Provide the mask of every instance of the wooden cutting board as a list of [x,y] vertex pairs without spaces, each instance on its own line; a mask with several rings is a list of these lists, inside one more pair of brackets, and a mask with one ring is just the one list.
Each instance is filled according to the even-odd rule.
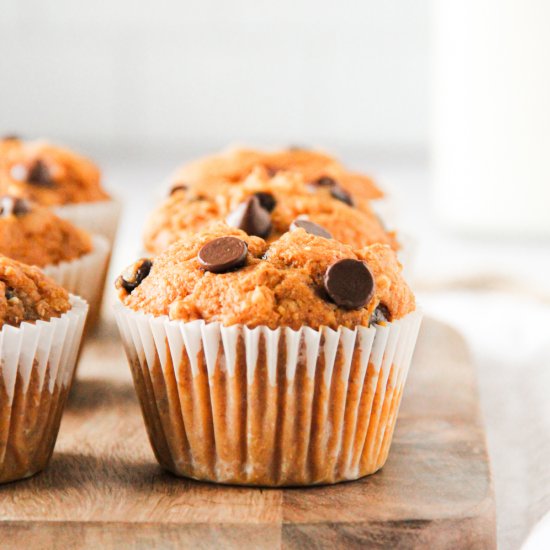
[[448,548],[489,549],[495,547],[495,506],[484,433],[480,420],[474,370],[462,338],[447,326],[425,318],[411,370],[388,463],[379,473],[362,480],[333,486],[304,489],[253,489],[220,486],[180,479],[162,471],[156,463],[149,445],[116,327],[111,323],[103,324],[103,332],[88,341],[81,359],[79,375],[63,420],[54,458],[48,470],[32,478],[0,487],[0,548],[9,548],[265,548]]

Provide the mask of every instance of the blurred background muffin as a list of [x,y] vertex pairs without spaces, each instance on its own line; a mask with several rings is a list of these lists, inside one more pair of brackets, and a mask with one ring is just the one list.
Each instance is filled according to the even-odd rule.
[[[375,243],[388,244],[397,250],[398,245],[394,232],[388,232],[364,195],[344,189],[338,181],[327,175],[319,176],[330,172],[315,168],[307,173],[308,164],[298,155],[296,166],[292,161],[297,154],[284,152],[262,155],[243,150],[239,150],[231,155],[225,167],[225,156],[221,167],[216,156],[192,164],[189,172],[191,183],[186,184],[177,178],[169,196],[149,216],[144,236],[145,248],[152,253],[158,253],[178,239],[191,235],[213,221],[225,220],[231,225],[271,241],[288,231],[291,224],[297,217],[304,217],[325,227],[335,239],[357,247]],[[314,165],[317,155],[307,153],[307,160],[313,155]],[[264,157],[273,159],[270,165]],[[212,163],[217,169],[210,170]],[[363,176],[353,175],[357,180]],[[241,162],[241,154],[246,159]]]
[[57,216],[54,212],[43,206],[12,195],[0,196],[0,254],[26,264],[40,267],[45,273],[68,291],[85,299],[90,304],[90,313],[88,319],[88,326],[92,326],[96,320],[100,310],[107,268],[109,252],[109,244],[105,237],[88,234],[85,230],[75,227],[72,223]]
[[54,448],[65,402],[71,385],[77,356],[88,307],[85,301],[75,296],[70,296],[66,290],[44,275],[39,268],[24,264],[0,255],[0,483],[29,477],[47,466]]
[[67,218],[80,227],[104,235],[112,242],[115,236],[119,212],[119,206],[102,187],[100,170],[91,160],[68,149],[42,140],[30,141],[21,139],[15,136],[9,136],[0,141],[0,193],[7,194],[28,199],[45,206],[54,208],[59,215]]

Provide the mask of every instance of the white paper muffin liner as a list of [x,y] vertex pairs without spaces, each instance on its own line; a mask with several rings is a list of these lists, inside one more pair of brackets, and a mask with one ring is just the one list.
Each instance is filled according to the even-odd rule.
[[58,206],[53,209],[56,214],[61,217],[68,220],[78,227],[82,228],[91,233],[102,235],[107,238],[112,247],[116,236],[121,210],[121,206],[119,202],[115,200],[100,201],[85,203],[77,203]]
[[87,302],[78,297],[70,295],[72,308],[60,317],[34,323],[24,322],[18,328],[6,325],[0,331],[0,483],[30,476],[44,468],[50,459],[55,444],[64,405],[71,383],[88,308]]
[[323,484],[358,478],[377,471],[386,461],[404,385],[421,322],[421,314],[416,312],[385,326],[313,330],[307,327],[294,331],[288,328],[274,330],[264,327],[249,329],[240,325],[228,327],[202,321],[184,323],[133,311],[119,304],[115,313],[154,452],[161,465],[177,475],[224,483],[271,486]]
[[88,327],[96,322],[100,312],[110,252],[110,245],[106,238],[100,235],[92,235],[92,251],[77,259],[53,265],[49,265],[42,268],[43,272],[68,291],[73,294],[81,297],[89,303]]

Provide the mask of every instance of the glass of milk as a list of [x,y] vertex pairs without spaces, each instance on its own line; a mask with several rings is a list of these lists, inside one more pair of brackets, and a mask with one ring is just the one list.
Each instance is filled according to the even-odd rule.
[[440,219],[453,229],[477,235],[520,236],[550,236],[550,0],[472,0],[450,1],[433,0],[434,25],[433,140],[432,154],[436,211]]

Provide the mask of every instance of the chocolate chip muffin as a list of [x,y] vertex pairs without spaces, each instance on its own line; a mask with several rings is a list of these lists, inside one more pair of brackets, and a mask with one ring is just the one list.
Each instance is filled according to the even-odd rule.
[[93,325],[97,319],[101,304],[109,254],[109,243],[103,236],[91,235],[58,216],[50,209],[17,197],[7,195],[0,198],[0,254],[24,263],[40,267],[51,278],[71,293],[83,297],[90,305],[89,326]]
[[224,483],[271,486],[331,483],[361,477],[381,468],[387,457],[403,388],[420,322],[413,294],[401,276],[401,268],[391,247],[379,244],[355,249],[332,238],[326,229],[310,220],[298,219],[290,224],[291,230],[271,242],[220,222],[172,245],[154,259],[142,259],[125,270],[115,283],[122,303],[115,310],[152,446],[161,465],[178,475]]
[[161,253],[166,247],[180,239],[184,239],[201,230],[214,220],[225,220],[232,226],[244,230],[250,235],[259,236],[271,242],[289,230],[291,223],[298,218],[306,219],[321,225],[337,240],[357,248],[376,243],[389,244],[394,250],[399,248],[394,232],[387,231],[366,200],[360,209],[350,194],[334,180],[325,176],[311,184],[301,173],[284,171],[274,173],[261,166],[257,166],[238,184],[220,180],[213,182],[208,179],[189,186],[175,187],[170,195],[150,216],[146,225],[144,240],[146,249],[153,254]]
[[103,235],[112,243],[115,238],[121,206],[102,188],[100,171],[92,161],[72,151],[45,141],[26,141],[13,136],[8,136],[0,140],[0,195],[7,194],[30,200],[44,206],[54,208],[57,214],[78,226],[91,232]]
[[255,168],[262,167],[272,174],[280,171],[285,172],[293,172],[301,174],[305,181],[315,185],[330,181],[335,183],[360,202],[366,200],[381,198],[383,194],[370,177],[347,169],[336,159],[323,152],[299,147],[291,147],[285,150],[275,151],[264,151],[249,149],[230,149],[219,154],[202,158],[184,166],[175,173],[172,183],[173,187],[184,185],[192,186],[225,181],[232,183],[241,183]]
[[[216,224],[191,238],[177,242],[151,262],[132,267],[117,283],[121,299],[129,308],[184,321],[202,319],[208,322],[218,321],[225,325],[267,326],[273,329],[283,326],[295,329],[306,326],[316,329],[322,326],[352,328],[358,325],[368,326],[376,308],[382,304],[389,313],[389,320],[398,319],[415,309],[414,296],[402,278],[399,264],[393,251],[388,246],[376,245],[356,250],[332,238],[322,238],[328,235],[326,229],[312,222],[300,228],[301,219],[297,219],[292,230],[269,244],[264,240],[223,224]],[[202,260],[209,246],[222,239],[236,256],[235,262],[224,262],[224,248],[219,248],[218,255],[210,253],[212,265]],[[363,289],[354,276],[357,268],[365,272],[359,279],[370,284]],[[346,305],[345,301],[361,289],[363,293],[357,295],[356,307]],[[337,270],[331,265],[349,259]],[[334,285],[343,285],[341,293],[333,291]],[[230,243],[242,243],[234,252]]]
[[0,188],[2,192],[26,198],[47,206],[54,206],[75,203],[100,201],[109,199],[109,195],[101,186],[99,169],[88,159],[69,150],[43,141],[26,141],[11,137],[0,141]]
[[87,304],[79,298],[68,294],[66,290],[44,275],[39,268],[26,265],[0,255],[0,483],[27,477],[43,469],[50,459],[57,435],[64,405],[71,383],[87,311]]
[[0,329],[7,325],[18,327],[24,322],[34,322],[38,320],[48,321],[53,317],[59,317],[70,309],[69,296],[68,292],[42,273],[38,268],[27,265],[4,256],[0,256]]
[[92,251],[92,239],[85,231],[74,226],[69,222],[58,217],[50,210],[24,199],[8,195],[0,197],[0,254],[4,255],[24,263],[41,267],[58,264],[79,258]]

